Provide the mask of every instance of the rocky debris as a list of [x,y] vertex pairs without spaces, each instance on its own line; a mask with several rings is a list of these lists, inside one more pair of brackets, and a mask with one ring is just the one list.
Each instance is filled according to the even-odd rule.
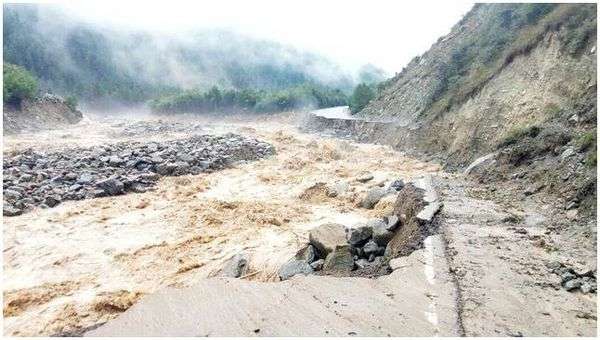
[[554,260],[546,265],[549,271],[560,276],[562,287],[568,291],[573,292],[578,290],[585,294],[596,292],[597,287],[596,274],[596,268],[589,268],[578,270],[569,267],[562,263]]
[[241,253],[235,255],[226,265],[221,272],[221,276],[226,277],[238,278],[242,276],[247,272],[248,266],[248,257],[245,253]]
[[153,134],[151,135],[169,133],[198,133],[204,129],[204,125],[199,123],[191,124],[193,123],[173,122],[161,120],[153,121],[144,120],[129,123],[123,129],[124,123],[118,123],[113,125],[114,128],[122,128],[113,134],[117,136],[138,136],[146,134]]
[[366,195],[363,199],[360,204],[360,206],[366,209],[372,209],[388,192],[387,190],[379,187],[374,187],[369,190]]
[[324,258],[338,246],[347,244],[346,243],[345,227],[341,224],[330,223],[324,224],[313,229],[309,233],[309,240],[311,245],[315,247],[320,257]]
[[[414,250],[420,248],[424,239],[433,233],[433,217],[442,206],[438,195],[433,188],[431,178],[422,178],[412,183],[405,184],[401,180],[393,182],[385,191],[385,183],[373,189],[380,190],[386,194],[396,192],[390,188],[400,188],[396,202],[396,206],[393,214],[379,218],[375,218],[358,223],[351,227],[346,227],[340,224],[331,223],[318,226],[309,232],[309,244],[297,252],[294,259],[282,267],[285,273],[303,267],[297,261],[310,265],[311,269],[320,275],[353,276],[374,276],[387,274],[392,271],[390,264],[394,257],[408,255]],[[279,275],[283,277],[291,277],[286,275]]]
[[308,263],[306,261],[293,259],[289,261],[280,268],[278,274],[281,281],[286,280],[296,275],[301,274],[305,275],[310,274],[314,271],[312,266]]
[[25,211],[36,206],[45,207],[52,207],[64,201],[118,195],[130,192],[143,192],[153,187],[161,176],[176,176],[220,170],[236,162],[260,159],[274,153],[274,148],[269,144],[255,139],[233,134],[219,135],[200,135],[187,138],[163,142],[129,142],[85,148],[75,148],[58,152],[43,153],[30,150],[14,155],[5,155],[3,165],[4,216],[14,216],[17,211]]

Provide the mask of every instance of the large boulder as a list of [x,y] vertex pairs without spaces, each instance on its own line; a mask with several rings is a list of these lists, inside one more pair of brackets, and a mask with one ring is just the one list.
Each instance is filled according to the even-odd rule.
[[301,260],[292,259],[286,263],[279,269],[278,274],[281,281],[286,280],[296,275],[301,274],[306,275],[311,274],[314,270],[308,262]]
[[323,266],[323,270],[328,272],[341,273],[348,273],[353,270],[354,266],[354,260],[350,249],[350,245],[346,244],[342,245],[337,245],[333,250],[326,258]]
[[334,223],[329,223],[318,226],[309,232],[309,242],[314,246],[321,257],[325,257],[334,250],[337,245],[347,245],[345,232],[345,228],[343,225]]

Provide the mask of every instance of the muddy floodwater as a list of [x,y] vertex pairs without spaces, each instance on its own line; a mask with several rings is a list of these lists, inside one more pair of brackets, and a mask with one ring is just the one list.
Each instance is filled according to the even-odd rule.
[[[4,334],[23,336],[77,334],[117,316],[142,296],[167,286],[186,287],[203,278],[218,275],[224,264],[235,255],[243,252],[249,256],[249,270],[244,279],[267,281],[276,279],[276,272],[307,240],[308,230],[323,223],[336,222],[350,225],[391,211],[393,201],[383,200],[372,210],[358,208],[358,202],[372,186],[400,178],[407,180],[426,173],[440,172],[440,166],[411,159],[387,146],[364,144],[298,132],[296,115],[285,115],[242,119],[178,118],[134,117],[86,118],[78,125],[65,129],[4,137],[4,154],[16,153],[27,148],[39,150],[67,150],[74,146],[90,146],[127,140],[152,141],[175,139],[194,134],[218,134],[232,132],[266,141],[275,147],[276,155],[261,160],[237,164],[231,168],[207,174],[162,178],[152,191],[78,201],[68,201],[47,209],[37,208],[20,216],[4,218]],[[345,187],[343,193],[332,198],[323,189],[325,185]],[[374,179],[364,184],[355,179],[367,173],[373,174]]]

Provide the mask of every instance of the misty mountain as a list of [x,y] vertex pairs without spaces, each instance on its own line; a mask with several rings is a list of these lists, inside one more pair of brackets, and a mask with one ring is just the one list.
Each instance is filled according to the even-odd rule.
[[352,77],[342,71],[338,65],[318,55],[301,51],[278,43],[251,38],[237,33],[221,30],[208,30],[174,35],[127,30],[82,22],[68,15],[58,7],[51,5],[4,4],[4,61],[24,67],[39,78],[42,90],[50,90],[56,93],[74,95],[88,102],[102,102],[109,99],[125,102],[138,102],[184,89],[207,89],[213,86],[229,89],[254,89],[277,90],[309,83],[348,91],[353,85]]

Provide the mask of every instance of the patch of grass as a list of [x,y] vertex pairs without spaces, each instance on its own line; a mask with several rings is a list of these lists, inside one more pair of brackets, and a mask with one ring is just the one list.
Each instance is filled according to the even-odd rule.
[[580,152],[587,151],[585,150],[589,150],[593,145],[595,150],[596,140],[596,130],[594,129],[583,134],[578,138],[576,143]]
[[557,117],[562,111],[558,104],[554,103],[547,103],[544,107],[543,111],[550,117]]
[[511,130],[500,142],[497,147],[498,149],[506,147],[515,144],[521,140],[528,137],[535,138],[539,134],[541,130],[539,126],[534,125],[526,127],[518,127]]

